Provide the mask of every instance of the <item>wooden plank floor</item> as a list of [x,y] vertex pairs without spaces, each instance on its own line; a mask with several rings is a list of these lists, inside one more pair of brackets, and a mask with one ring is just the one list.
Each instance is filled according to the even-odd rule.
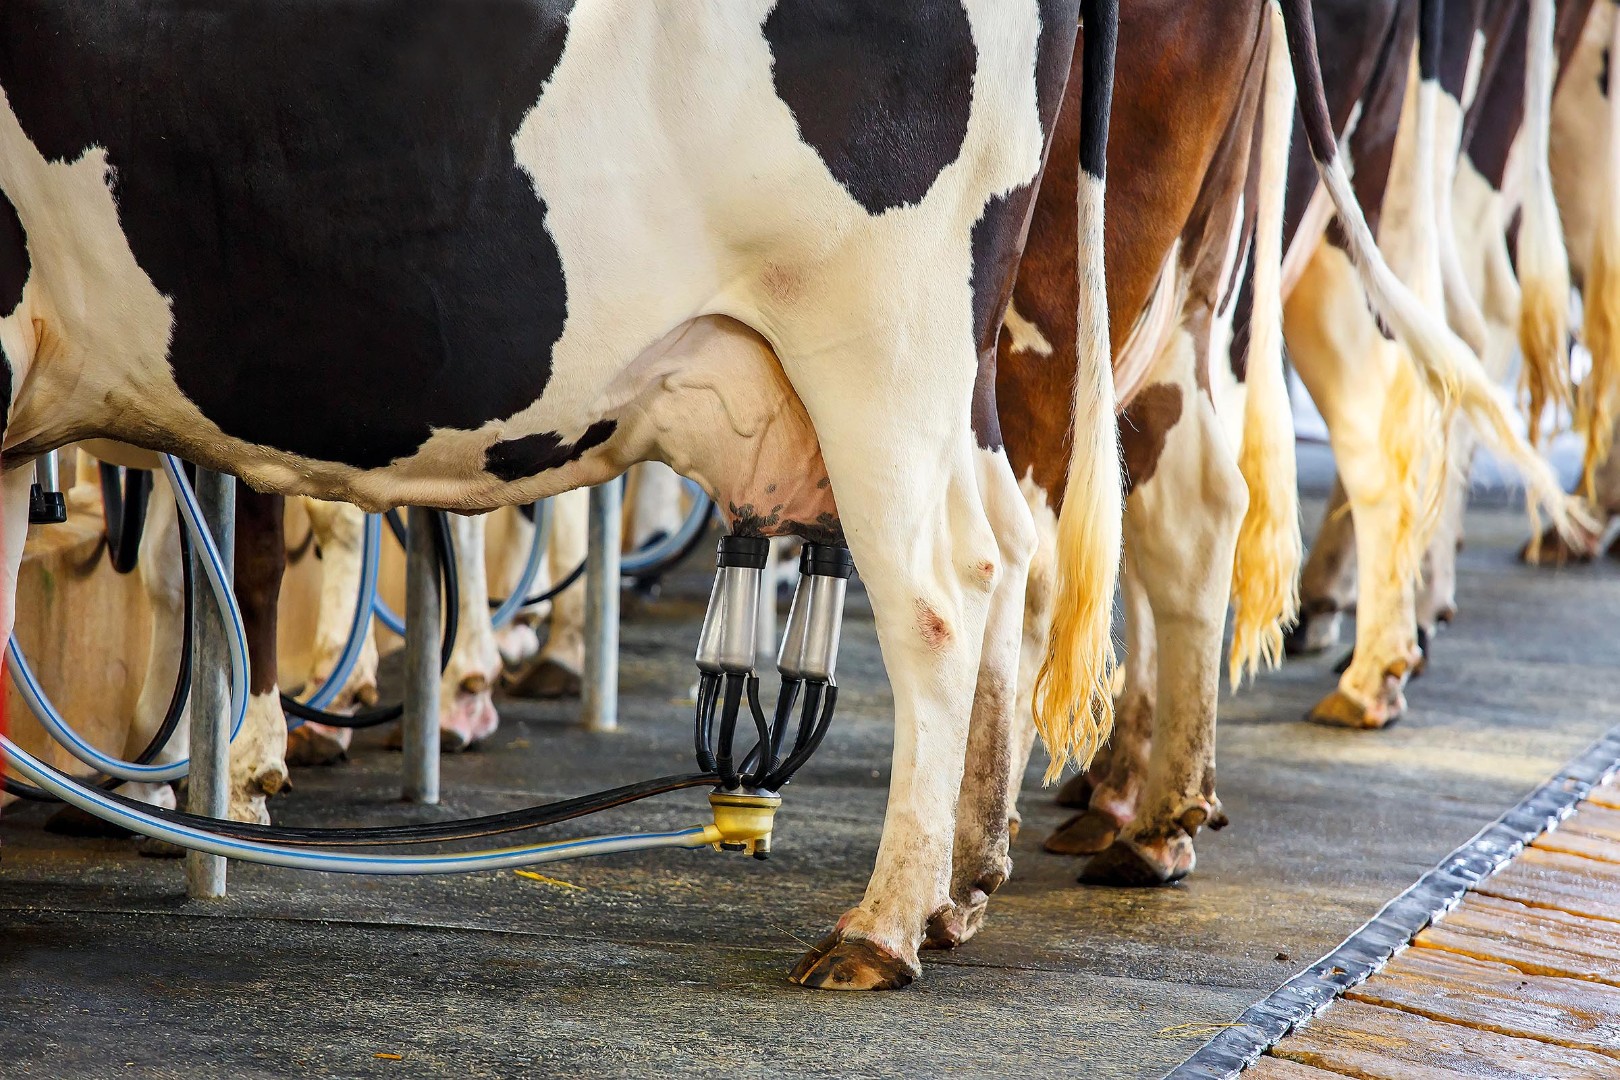
[[1591,792],[1575,813],[1467,895],[1458,908],[1427,929],[1380,971],[1279,1043],[1244,1075],[1263,1080],[1330,1080],[1333,1076],[1397,1080],[1435,1077],[1620,1077],[1620,781],[1613,780]]

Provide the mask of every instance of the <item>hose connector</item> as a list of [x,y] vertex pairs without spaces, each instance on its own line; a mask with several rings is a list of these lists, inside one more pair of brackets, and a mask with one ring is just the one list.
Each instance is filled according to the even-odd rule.
[[708,795],[715,821],[706,828],[705,838],[717,850],[741,851],[759,860],[768,857],[776,810],[781,806],[781,797],[772,793],[761,791],[731,791],[715,790]]
[[65,499],[61,489],[58,451],[54,450],[37,458],[35,462],[35,480],[30,488],[29,507],[29,524],[57,524],[67,521],[67,511]]

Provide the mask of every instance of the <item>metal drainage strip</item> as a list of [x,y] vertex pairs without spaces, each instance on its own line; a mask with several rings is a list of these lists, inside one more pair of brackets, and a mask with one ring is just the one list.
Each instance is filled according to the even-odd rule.
[[1388,904],[1343,943],[1248,1010],[1172,1072],[1165,1080],[1221,1080],[1238,1075],[1301,1023],[1311,1018],[1343,993],[1366,980],[1440,916],[1455,908],[1469,890],[1512,860],[1533,841],[1569,815],[1592,790],[1620,771],[1620,729],[1618,725],[1562,768],[1560,772],[1456,850]]

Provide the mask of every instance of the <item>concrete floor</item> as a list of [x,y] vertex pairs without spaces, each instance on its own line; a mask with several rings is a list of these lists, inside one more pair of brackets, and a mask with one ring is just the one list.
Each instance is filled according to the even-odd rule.
[[[1531,572],[1513,560],[1524,528],[1511,507],[1474,509],[1460,578],[1461,619],[1436,645],[1430,672],[1409,688],[1410,716],[1386,733],[1322,730],[1299,719],[1332,684],[1335,655],[1296,663],[1222,704],[1220,793],[1234,825],[1200,840],[1198,871],[1182,886],[1156,891],[1095,890],[1073,884],[1078,864],[1041,853],[1039,839],[1065,816],[1029,776],[1014,878],[994,900],[986,929],[962,951],[925,957],[925,978],[900,994],[853,996],[803,992],[783,977],[800,952],[859,898],[875,852],[887,783],[890,703],[869,616],[852,605],[841,665],[841,716],[826,746],[789,790],[769,863],[705,851],[622,856],[550,867],[553,882],[500,873],[448,879],[359,879],[233,865],[227,901],[188,904],[179,863],[139,859],[128,842],[58,842],[39,831],[40,808],[8,811],[0,831],[0,1076],[29,1077],[707,1075],[1160,1077],[1230,1018],[1343,938],[1427,868],[1620,719],[1620,668],[1611,614],[1620,608],[1620,565]],[[708,574],[697,568],[624,626],[623,727],[609,736],[579,732],[573,704],[506,703],[502,730],[487,748],[444,761],[445,806],[429,810],[397,804],[398,759],[366,736],[348,766],[295,773],[297,792],[272,806],[284,823],[379,823],[489,812],[689,768],[691,654]],[[586,832],[681,826],[705,819],[700,791],[605,815]]]

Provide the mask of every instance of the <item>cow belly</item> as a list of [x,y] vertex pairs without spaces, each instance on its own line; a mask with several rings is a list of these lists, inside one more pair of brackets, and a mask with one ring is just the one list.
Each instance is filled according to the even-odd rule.
[[[768,531],[835,521],[828,500],[796,485],[820,469],[802,412],[760,339],[704,317],[720,311],[768,335],[804,376],[845,337],[882,343],[925,307],[931,326],[971,325],[974,228],[989,201],[1030,181],[1044,144],[1033,77],[1038,21],[984,0],[914,14],[940,32],[865,34],[901,54],[927,41],[930,55],[906,60],[944,80],[921,153],[900,153],[863,135],[903,121],[910,97],[883,98],[888,57],[838,44],[863,103],[848,133],[828,132],[806,67],[776,63],[828,31],[792,4],[659,5],[603,0],[591,3],[494,6],[505,22],[442,34],[435,19],[413,22],[395,4],[243,6],[217,22],[172,18],[145,47],[125,5],[22,0],[0,11],[0,184],[27,235],[28,274],[16,312],[0,312],[0,337],[19,390],[4,443],[17,458],[77,439],[106,436],[237,473],[256,487],[380,508],[406,502],[472,511],[541,497],[616,476],[639,452],[615,410],[639,393],[638,360],[693,331],[728,359],[695,364],[691,379],[725,370],[762,399],[764,412],[738,411],[739,391],[686,385],[691,414],[667,417],[658,450],[701,474],[741,526]],[[929,268],[913,313],[886,310],[888,283]],[[452,51],[438,68],[409,62],[426,38]],[[149,65],[196,53],[184,79],[165,79]],[[140,115],[99,105],[130,100]]]

